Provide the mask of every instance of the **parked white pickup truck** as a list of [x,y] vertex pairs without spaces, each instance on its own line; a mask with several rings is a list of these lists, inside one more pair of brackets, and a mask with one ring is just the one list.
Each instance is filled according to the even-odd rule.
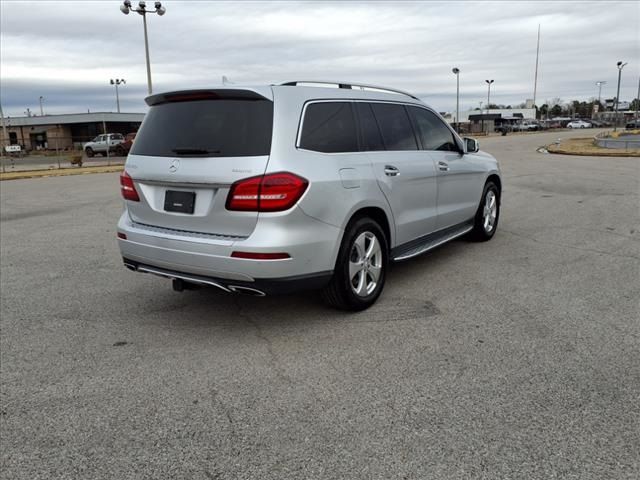
[[100,153],[105,156],[107,156],[107,144],[109,153],[112,153],[116,156],[124,156],[126,152],[121,145],[124,141],[123,135],[118,133],[108,134],[99,135],[89,142],[88,142],[83,145],[83,149],[87,156],[88,157],[93,157],[96,153]]

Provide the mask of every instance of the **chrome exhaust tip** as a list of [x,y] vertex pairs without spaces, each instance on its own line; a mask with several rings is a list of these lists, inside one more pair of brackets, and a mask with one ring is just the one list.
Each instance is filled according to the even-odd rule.
[[262,297],[266,296],[266,293],[256,289],[248,287],[231,285],[227,285],[228,289],[235,293],[243,294],[253,296]]
[[137,266],[133,264],[125,262],[124,265],[126,268],[132,271],[137,271]]

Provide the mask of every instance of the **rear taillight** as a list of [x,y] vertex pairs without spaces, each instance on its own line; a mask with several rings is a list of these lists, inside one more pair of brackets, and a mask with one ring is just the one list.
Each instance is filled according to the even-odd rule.
[[126,171],[123,171],[120,176],[121,192],[122,195],[125,200],[136,201],[136,202],[141,201],[135,188],[133,180]]
[[308,185],[308,180],[288,172],[279,172],[245,179],[235,182],[231,187],[226,204],[227,210],[269,212],[282,211],[291,208],[303,195]]

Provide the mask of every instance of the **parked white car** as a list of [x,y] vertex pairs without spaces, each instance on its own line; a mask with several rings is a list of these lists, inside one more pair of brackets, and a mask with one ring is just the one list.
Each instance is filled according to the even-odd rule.
[[591,124],[585,121],[581,120],[575,120],[573,121],[572,121],[567,124],[567,128],[591,128],[592,126]]
[[124,136],[118,132],[114,134],[105,134],[97,136],[91,141],[84,144],[83,149],[87,156],[88,157],[93,157],[96,153],[100,153],[106,156],[107,154],[107,144],[108,146],[108,151],[115,154],[117,156],[122,156],[126,153],[124,149],[121,145],[124,141]]

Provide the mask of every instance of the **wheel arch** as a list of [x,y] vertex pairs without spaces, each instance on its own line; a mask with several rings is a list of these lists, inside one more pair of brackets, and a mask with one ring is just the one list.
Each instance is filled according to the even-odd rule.
[[376,207],[364,207],[353,213],[347,225],[347,226],[357,219],[364,217],[368,217],[377,222],[384,231],[387,241],[388,247],[389,249],[392,240],[390,224],[386,212],[382,208]]
[[491,181],[496,184],[500,194],[501,196],[502,190],[502,184],[500,176],[494,173],[488,176],[486,180],[485,184],[490,181]]

